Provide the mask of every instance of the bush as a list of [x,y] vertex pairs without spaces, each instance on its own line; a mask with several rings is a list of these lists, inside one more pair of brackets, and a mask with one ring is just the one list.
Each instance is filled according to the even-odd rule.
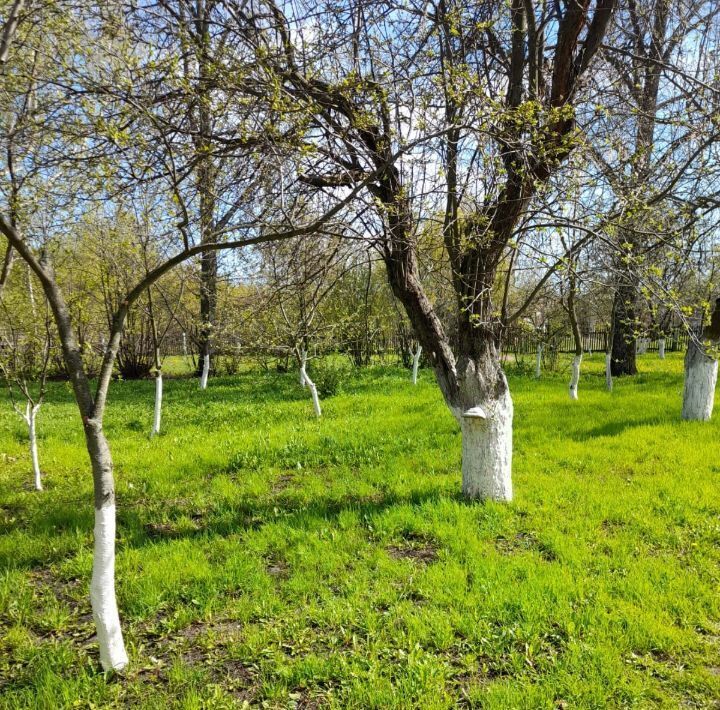
[[335,395],[341,391],[343,381],[345,381],[349,375],[350,369],[346,362],[341,360],[318,360],[312,364],[312,372],[309,373],[312,380],[315,384],[319,395],[323,398]]

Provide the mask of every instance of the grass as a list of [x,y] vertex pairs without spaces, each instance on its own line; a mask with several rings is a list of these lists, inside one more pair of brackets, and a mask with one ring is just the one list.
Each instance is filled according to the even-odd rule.
[[682,382],[682,356],[640,358],[641,376],[617,381],[612,395],[604,390],[601,353],[585,362],[578,403],[566,398],[567,371],[541,379],[510,375],[515,404],[514,503],[469,503],[459,497],[460,437],[428,370],[413,389],[407,371],[389,367],[364,370],[347,382],[342,393],[325,401],[322,421],[314,420],[309,396],[297,385],[296,375],[246,373],[213,380],[204,394],[193,379],[168,380],[162,435],[150,441],[153,382],[114,382],[105,426],[116,462],[118,505],[118,596],[132,666],[123,678],[100,673],[88,600],[92,542],[91,483],[80,424],[67,383],[55,383],[39,418],[41,462],[48,490],[32,493],[25,431],[4,400],[0,411],[0,708],[124,707],[160,708],[293,707],[382,708],[508,708],[717,707],[720,694],[720,423],[683,423],[679,417]]

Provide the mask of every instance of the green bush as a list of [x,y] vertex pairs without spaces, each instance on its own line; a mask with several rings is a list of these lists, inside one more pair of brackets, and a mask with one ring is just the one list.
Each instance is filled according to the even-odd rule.
[[335,395],[341,391],[343,382],[350,376],[350,366],[343,360],[331,360],[330,359],[313,361],[309,374],[312,380],[315,384],[319,395],[323,398]]

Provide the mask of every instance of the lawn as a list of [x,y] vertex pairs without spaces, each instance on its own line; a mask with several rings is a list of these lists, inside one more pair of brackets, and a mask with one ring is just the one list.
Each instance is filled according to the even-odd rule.
[[33,493],[24,424],[0,398],[0,708],[122,707],[161,708],[291,707],[384,708],[503,708],[720,707],[720,411],[710,423],[681,422],[682,356],[640,358],[641,376],[617,381],[613,393],[604,391],[603,354],[585,362],[578,403],[567,399],[568,368],[537,381],[522,374],[510,375],[515,404],[514,503],[465,502],[460,496],[460,436],[428,369],[413,389],[406,370],[380,366],[355,373],[339,394],[324,401],[324,418],[315,421],[309,396],[298,386],[296,374],[250,372],[212,380],[206,393],[191,379],[167,379],[162,436],[150,440],[154,382],[113,382],[105,427],[116,463],[118,506],[118,597],[131,664],[123,678],[100,673],[89,605],[93,515],[90,473],[79,419],[67,383],[54,383],[39,417],[40,453],[47,491]]

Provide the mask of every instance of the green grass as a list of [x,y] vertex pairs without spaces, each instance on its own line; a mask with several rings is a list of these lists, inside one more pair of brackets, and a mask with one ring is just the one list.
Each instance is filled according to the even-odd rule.
[[99,673],[88,600],[92,537],[91,479],[79,420],[67,383],[55,383],[39,418],[41,462],[48,490],[32,493],[23,422],[0,402],[0,708],[120,707],[171,708],[280,707],[397,708],[502,708],[717,707],[720,688],[720,424],[681,422],[682,359],[673,353],[664,363],[646,355],[638,378],[617,381],[613,394],[604,391],[602,354],[585,362],[578,403],[566,398],[567,370],[540,380],[511,375],[515,406],[514,503],[469,503],[459,497],[460,437],[427,369],[414,389],[405,370],[378,367],[355,375],[340,394],[325,401],[322,421],[314,420],[308,394],[299,388],[295,375],[249,373],[213,380],[204,394],[193,380],[167,380],[163,435],[150,441],[153,381],[113,383],[106,425],[116,464],[118,504],[118,595],[132,667],[122,679]]

